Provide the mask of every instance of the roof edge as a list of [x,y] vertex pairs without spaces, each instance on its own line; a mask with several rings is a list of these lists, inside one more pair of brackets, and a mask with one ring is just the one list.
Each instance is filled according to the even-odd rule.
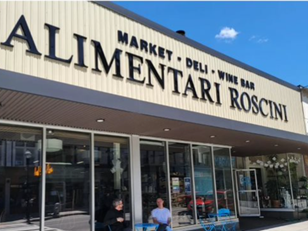
[[139,15],[132,12],[122,7],[111,2],[104,1],[90,1],[93,3],[97,4],[114,12],[142,24],[147,27],[151,28],[170,37],[186,44],[218,58],[222,60],[237,66],[261,76],[267,79],[275,82],[296,91],[299,91],[298,87],[292,84],[272,75],[251,66],[217,51],[202,44],[191,39],[181,35],[165,27]]
[[185,110],[133,99],[85,88],[64,83],[54,81],[28,75],[0,69],[0,88],[3,89],[15,91],[63,100],[80,103],[134,113],[163,118],[170,119],[202,125],[242,132],[296,141],[308,144],[308,136],[301,134],[258,125],[251,124],[243,122],[215,116]]

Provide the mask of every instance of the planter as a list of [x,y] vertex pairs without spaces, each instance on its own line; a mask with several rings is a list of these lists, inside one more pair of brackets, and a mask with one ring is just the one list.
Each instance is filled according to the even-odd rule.
[[271,206],[274,208],[280,208],[280,200],[271,200]]

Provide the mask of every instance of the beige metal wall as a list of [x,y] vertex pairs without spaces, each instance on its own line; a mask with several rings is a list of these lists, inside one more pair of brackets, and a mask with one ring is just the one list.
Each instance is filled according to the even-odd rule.
[[308,136],[308,92],[304,93],[306,92],[303,92],[303,107],[305,120],[306,128],[306,133]]
[[[90,2],[0,2],[0,42],[4,42],[7,38],[21,15],[25,16],[38,50],[44,55],[40,56],[25,53],[28,44],[15,38],[12,43],[14,47],[13,49],[0,45],[0,68],[16,72],[28,74],[38,77],[91,89],[158,104],[229,119],[293,132],[305,135],[304,123],[300,93],[250,72],[235,66],[168,37],[160,33]],[[159,63],[183,71],[183,77],[179,82],[179,89],[183,93],[188,75],[191,74],[196,84],[196,89],[199,93],[199,76],[208,79],[214,86],[214,82],[221,83],[221,99],[222,105],[218,106],[211,103],[193,99],[190,93],[187,97],[172,93],[173,87],[173,78],[170,73],[165,75],[165,90],[160,88],[157,82],[153,77],[154,88],[150,88],[145,85],[137,84],[127,80],[128,74],[127,56],[124,52],[129,52],[140,56],[144,59],[150,59],[157,68]],[[228,87],[236,88],[240,93],[245,91],[250,95],[255,95],[287,106],[288,122],[266,118],[259,114],[255,115],[251,112],[247,113],[243,111],[230,109],[230,95]],[[100,42],[109,61],[116,48],[123,50],[121,57],[121,68],[124,79],[120,80],[112,76],[113,67],[109,74],[94,72],[94,49],[91,43],[92,39]],[[173,51],[173,56],[171,61],[154,56],[117,42],[117,33],[118,29],[136,37]],[[57,38],[57,44],[56,55],[62,58],[68,58],[74,54],[73,61],[70,65],[48,59],[43,56],[48,54],[48,29],[44,26],[45,22],[60,28]],[[217,69],[254,82],[255,90],[249,90],[218,79]],[[77,43],[73,35],[75,33],[85,36],[87,40],[84,45],[85,51],[85,61],[89,68],[78,68],[73,64],[77,62]],[[185,57],[189,57],[200,62],[207,64],[210,72],[206,75],[185,67]],[[143,63],[140,78],[147,76],[147,67]],[[178,61],[176,57],[182,57],[182,61]],[[215,75],[211,73],[212,69],[216,71]]]

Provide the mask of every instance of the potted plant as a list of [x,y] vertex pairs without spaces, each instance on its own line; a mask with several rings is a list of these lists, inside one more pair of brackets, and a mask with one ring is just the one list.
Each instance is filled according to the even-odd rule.
[[304,209],[300,212],[306,215],[305,216],[307,219],[308,217],[308,209],[306,209],[308,208]]
[[306,199],[307,197],[306,198],[307,184],[307,178],[306,176],[302,176],[297,180],[299,180],[298,185],[299,190],[297,191],[299,191],[299,195],[301,199]]
[[278,189],[279,188],[278,181],[273,179],[271,179],[267,181],[266,186],[267,191],[268,195],[270,198],[272,207],[277,208],[281,207],[280,206],[279,194]]

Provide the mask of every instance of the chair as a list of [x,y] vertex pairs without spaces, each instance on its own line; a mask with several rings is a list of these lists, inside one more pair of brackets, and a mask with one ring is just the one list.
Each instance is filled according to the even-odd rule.
[[199,216],[199,221],[202,227],[205,231],[209,231],[216,230],[215,223],[212,221],[208,222],[204,222],[204,219],[203,221],[202,216]]
[[[199,221],[201,226],[205,231],[209,231],[216,230],[215,223],[215,219],[213,219],[210,217],[209,217],[210,219],[209,220],[205,220],[206,216],[202,215],[200,215],[198,209],[197,212],[197,217]],[[207,214],[208,216],[210,215],[208,214]]]
[[224,208],[218,210],[218,218],[223,218],[218,220],[221,222],[222,226],[221,230],[226,231],[234,231],[236,230],[236,226],[237,222],[231,220],[231,213],[230,209]]
[[111,225],[105,225],[104,223],[100,222],[95,222],[95,230],[98,231],[105,231],[109,230],[107,231],[112,231],[112,230],[110,226]]
[[149,229],[153,229],[154,227],[155,231],[157,230],[159,226],[158,224],[150,223],[138,223],[140,224],[135,224],[135,229],[138,231],[146,230],[147,231]]

